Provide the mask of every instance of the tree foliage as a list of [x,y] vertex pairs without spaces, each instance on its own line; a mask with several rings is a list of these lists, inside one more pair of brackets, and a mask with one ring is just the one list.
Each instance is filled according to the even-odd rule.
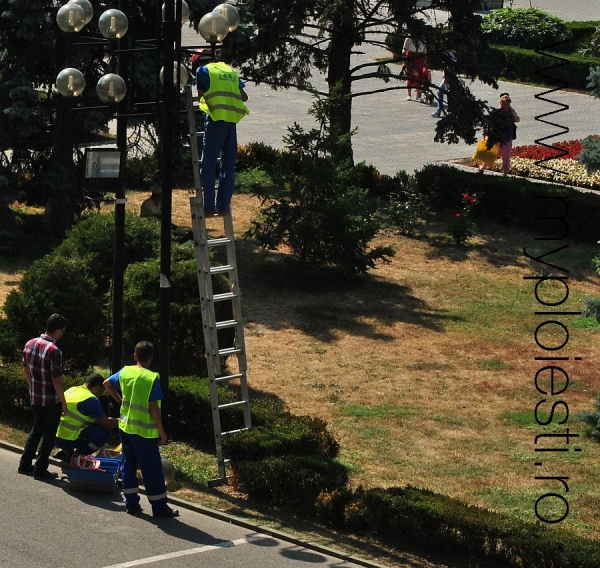
[[536,49],[567,40],[569,36],[569,31],[565,22],[560,18],[547,13],[537,8],[531,7],[527,8],[504,8],[493,11],[483,17],[482,30],[492,43],[500,43],[504,45],[512,45],[518,47]]
[[[61,237],[72,226],[75,215],[81,209],[82,183],[82,147],[102,134],[107,134],[112,112],[98,99],[95,88],[99,78],[109,72],[129,75],[127,103],[133,114],[132,102],[141,103],[156,101],[160,98],[158,71],[162,65],[160,45],[155,41],[156,51],[148,50],[149,40],[156,40],[159,30],[161,2],[157,0],[144,0],[128,3],[129,30],[122,42],[118,70],[116,42],[99,41],[98,22],[100,15],[115,4],[102,0],[91,0],[94,10],[93,19],[80,33],[72,34],[61,32],[56,22],[56,13],[62,3],[51,0],[0,0],[0,178],[8,189],[0,195],[0,210],[8,211],[8,204],[17,199],[43,206],[50,197],[53,201],[53,231]],[[54,87],[58,72],[67,67],[78,68],[84,75],[87,85],[81,97],[66,100]],[[155,116],[128,120],[128,127],[137,128],[141,123],[155,125],[161,118],[159,111]],[[133,52],[126,49],[142,46],[147,49]]]
[[246,236],[254,238],[265,248],[274,249],[283,244],[288,247],[296,258],[308,264],[340,268],[347,272],[365,272],[378,261],[387,259],[395,253],[390,247],[376,247],[369,250],[369,243],[376,235],[380,226],[375,214],[379,202],[368,197],[368,191],[359,186],[359,171],[349,160],[341,161],[336,158],[338,145],[343,144],[350,135],[339,135],[332,132],[328,122],[333,107],[341,102],[339,94],[335,90],[333,96],[325,99],[317,99],[310,111],[318,121],[319,127],[307,131],[297,124],[287,129],[290,134],[284,139],[291,158],[286,169],[281,174],[280,181],[288,191],[274,199],[263,195],[265,203],[270,203],[262,210],[260,219],[254,221]]
[[[486,61],[485,46],[480,33],[480,17],[473,13],[479,5],[479,0],[433,0],[430,7],[449,11],[449,29],[437,28],[422,15],[426,11],[414,1],[398,0],[379,1],[371,0],[338,0],[333,2],[283,0],[275,3],[248,0],[245,6],[255,30],[243,43],[243,48],[232,53],[236,64],[241,66],[242,74],[249,79],[279,87],[309,88],[315,74],[325,74],[329,95],[338,87],[344,97],[343,104],[330,108],[331,128],[345,134],[352,132],[352,99],[358,96],[374,96],[382,90],[406,88],[400,81],[406,78],[401,66],[404,57],[400,54],[391,55],[386,59],[357,64],[353,56],[360,53],[365,45],[384,47],[389,34],[404,37],[408,34],[426,43],[431,57],[440,61],[446,49],[451,48],[458,54],[458,65],[452,72],[456,118],[440,122],[436,139],[440,141],[457,142],[460,138],[470,142],[475,140],[475,131],[484,120],[483,104],[474,100],[465,84],[465,79],[479,78],[495,86],[494,72]],[[366,79],[381,78],[381,88],[368,91],[362,86]],[[352,157],[347,147],[343,157]]]

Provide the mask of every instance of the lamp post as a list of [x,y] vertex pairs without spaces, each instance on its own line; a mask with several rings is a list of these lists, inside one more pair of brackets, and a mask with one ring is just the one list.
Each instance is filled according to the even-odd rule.
[[[178,54],[183,50],[181,44],[181,25],[189,19],[190,12],[186,0],[166,0],[162,7],[162,40],[163,68],[161,72],[162,86],[162,121],[161,130],[162,152],[161,158],[162,196],[160,270],[159,280],[160,292],[160,308],[159,369],[163,393],[168,391],[170,367],[171,251],[173,128],[178,112],[176,88],[180,89],[187,80],[187,69],[178,62]],[[124,261],[123,254],[125,230],[125,202],[124,181],[126,158],[127,122],[129,103],[127,99],[127,83],[129,79],[129,52],[134,50],[132,41],[126,39],[129,23],[125,14],[129,11],[129,0],[119,0],[119,10],[109,8],[99,18],[98,27],[105,40],[117,42],[118,66],[117,73],[109,73],[99,80],[96,89],[99,98],[107,105],[116,107],[117,131],[117,147],[120,153],[119,181],[115,197],[115,247],[113,271],[113,334],[111,371],[116,372],[121,366],[123,326],[123,283]],[[210,45],[214,56],[215,45],[223,40],[229,31],[234,30],[239,23],[239,13],[233,5],[222,3],[200,21],[200,34]],[[93,8],[88,0],[71,0],[57,11],[57,22],[61,30],[70,33],[79,32],[93,18]],[[66,68],[58,75],[56,83],[60,94],[70,98],[80,96],[86,86],[83,74],[75,68]],[[186,81],[181,78],[185,72]],[[174,80],[169,80],[172,72]]]

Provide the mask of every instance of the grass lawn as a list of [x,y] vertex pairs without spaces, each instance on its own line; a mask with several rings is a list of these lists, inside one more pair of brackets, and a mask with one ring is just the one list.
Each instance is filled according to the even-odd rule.
[[[237,253],[245,314],[249,383],[254,395],[281,398],[292,412],[324,418],[341,441],[341,460],[352,469],[351,485],[367,487],[413,485],[456,497],[470,503],[533,521],[537,514],[548,519],[565,518],[555,525],[600,539],[600,489],[597,482],[600,471],[600,446],[583,435],[577,413],[592,409],[598,391],[595,354],[600,328],[596,322],[573,315],[541,316],[536,311],[581,311],[586,296],[597,296],[600,279],[590,264],[597,248],[574,243],[551,260],[569,270],[568,299],[558,307],[541,306],[534,294],[536,281],[526,278],[540,273],[538,267],[522,251],[549,251],[566,243],[539,243],[534,234],[482,221],[466,246],[451,245],[434,217],[414,238],[403,237],[390,228],[381,234],[377,244],[393,244],[398,252],[390,264],[381,265],[366,277],[343,281],[292,278],[280,252],[263,252],[248,241],[238,240]],[[181,495],[237,514],[248,507],[226,487],[211,489],[179,489]],[[546,363],[534,358],[549,355],[570,358],[555,364],[568,374],[568,384],[562,393],[549,395],[548,372],[534,377]],[[237,234],[243,234],[257,210],[258,200],[244,194],[233,197],[233,215]],[[176,444],[171,448],[180,467],[196,468],[198,481],[210,475],[211,462]],[[13,260],[0,259],[1,288],[5,290],[16,283],[21,266]],[[174,223],[190,226],[186,190],[174,192]],[[545,283],[538,288],[538,294],[557,304],[565,293],[560,283]],[[137,208],[145,195],[131,193],[127,207]],[[566,428],[578,436],[565,440]],[[555,319],[564,325],[539,325]],[[563,499],[543,496],[558,493]]]

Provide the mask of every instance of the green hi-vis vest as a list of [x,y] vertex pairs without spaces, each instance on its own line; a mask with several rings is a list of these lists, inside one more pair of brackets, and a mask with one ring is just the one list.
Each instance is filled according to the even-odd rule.
[[[159,432],[149,410],[149,398],[154,381],[158,377],[157,373],[135,366],[124,366],[119,375],[119,383],[122,395],[121,413],[119,423],[119,428],[126,433],[139,435],[145,438],[159,438]],[[157,401],[159,408],[162,401]]]
[[77,406],[79,403],[95,396],[85,385],[70,388],[64,393],[67,405],[67,413],[61,416],[60,423],[56,434],[58,438],[69,440],[76,440],[79,436],[83,429],[94,423],[94,419],[79,412]]
[[226,64],[221,62],[207,64],[209,73],[210,85],[208,91],[204,92],[199,104],[199,109],[208,114],[215,121],[222,121],[234,123],[238,123],[249,112],[243,101],[239,86],[239,77],[236,71]]

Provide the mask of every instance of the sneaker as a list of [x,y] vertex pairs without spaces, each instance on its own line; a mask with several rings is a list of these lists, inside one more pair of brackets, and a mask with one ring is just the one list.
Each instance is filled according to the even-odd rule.
[[35,467],[34,466],[30,464],[29,466],[22,466],[18,468],[18,472],[19,474],[30,475],[35,471]]
[[410,95],[406,97],[406,100],[412,100]]
[[436,118],[440,118],[440,114],[436,112],[435,112],[431,114],[431,116]]
[[46,480],[55,479],[58,477],[58,474],[47,470],[45,470],[38,472],[34,472],[34,479],[42,480]]
[[169,507],[166,508],[166,509],[153,512],[153,517],[156,518],[170,518],[177,517],[179,516],[179,512],[177,509],[173,509]]
[[138,504],[136,505],[126,509],[127,514],[134,515],[136,515],[142,512],[143,510],[141,506],[141,505]]

